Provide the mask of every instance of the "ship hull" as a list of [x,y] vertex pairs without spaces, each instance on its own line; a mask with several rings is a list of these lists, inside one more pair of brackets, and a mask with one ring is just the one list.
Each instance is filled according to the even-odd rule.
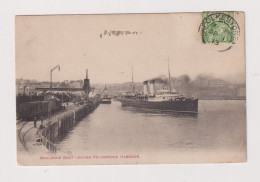
[[198,99],[190,99],[183,101],[174,101],[156,102],[151,102],[143,100],[138,100],[124,99],[120,99],[120,101],[122,104],[122,106],[128,106],[140,108],[144,108],[162,110],[166,111],[181,112],[192,112],[197,113],[198,111]]

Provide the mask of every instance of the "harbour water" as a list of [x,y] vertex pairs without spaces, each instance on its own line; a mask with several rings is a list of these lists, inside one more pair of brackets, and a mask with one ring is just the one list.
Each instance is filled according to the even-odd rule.
[[[101,105],[92,113],[85,118],[72,130],[67,135],[59,144],[63,151],[70,151],[74,154],[92,155],[96,154],[111,155],[125,155],[129,154],[142,156],[143,163],[147,160],[154,163],[159,159],[164,162],[185,162],[185,158],[189,162],[203,161],[222,162],[230,162],[237,159],[244,159],[246,155],[246,100],[200,100],[198,114],[179,114],[126,107],[122,107],[120,102],[113,101],[111,105]],[[219,155],[221,161],[217,160]]]

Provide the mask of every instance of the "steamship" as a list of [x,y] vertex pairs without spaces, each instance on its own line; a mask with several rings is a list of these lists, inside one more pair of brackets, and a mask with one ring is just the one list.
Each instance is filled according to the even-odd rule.
[[171,78],[170,73],[169,66],[168,64],[169,78],[169,88],[158,90],[155,89],[155,80],[144,81],[143,84],[143,93],[140,93],[134,92],[134,90],[133,75],[132,78],[133,92],[127,92],[122,94],[120,99],[119,99],[122,104],[122,106],[128,106],[140,108],[144,108],[176,112],[186,112],[197,113],[198,111],[198,99],[193,97],[191,98],[185,97],[177,92],[173,89],[171,87]]

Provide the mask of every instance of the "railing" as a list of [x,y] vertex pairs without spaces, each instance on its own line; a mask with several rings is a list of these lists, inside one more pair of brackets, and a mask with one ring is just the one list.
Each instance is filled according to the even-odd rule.
[[41,136],[41,141],[42,143],[50,152],[55,153],[57,152],[58,148],[58,146],[53,143],[46,138],[47,137]]
[[69,155],[73,154],[72,153],[71,151],[67,151],[67,152],[61,150],[59,146],[56,144],[55,144],[47,139],[47,138],[42,135],[42,133],[43,129],[40,133],[39,131],[40,140],[41,142],[50,152],[55,153],[58,151],[65,153]]
[[[73,124],[81,119],[86,115],[86,110],[90,111],[94,110],[99,103],[99,101],[98,100],[94,100],[89,104],[83,105],[76,108],[72,111],[64,113],[62,116],[53,116],[51,120],[50,119],[50,124],[40,131],[39,132],[38,134],[40,138],[41,143],[51,152],[55,154],[58,150],[69,155],[71,155],[71,153],[70,151],[66,152],[62,151],[59,146],[50,141],[50,140],[54,139],[53,136],[50,136],[50,133],[52,129],[51,126],[56,123],[61,121],[67,123],[66,121],[67,119],[70,123],[68,126],[67,124],[65,128],[66,132],[69,126],[70,128]],[[71,123],[72,116],[73,118],[74,123]],[[90,105],[94,106],[93,108],[89,108]],[[47,138],[49,135],[49,139]],[[93,101],[94,103],[94,104],[92,103]]]

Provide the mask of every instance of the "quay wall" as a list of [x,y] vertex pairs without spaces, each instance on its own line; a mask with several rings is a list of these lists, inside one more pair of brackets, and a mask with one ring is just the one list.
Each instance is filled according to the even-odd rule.
[[52,152],[56,152],[56,150],[59,150],[57,145],[55,145],[55,141],[59,138],[61,138],[65,136],[80,120],[93,111],[99,106],[100,102],[101,101],[99,97],[95,97],[88,100],[86,104],[80,106],[70,111],[67,111],[64,115],[60,117],[55,119],[51,124],[44,128],[41,132],[41,139],[42,143],[48,150]]

